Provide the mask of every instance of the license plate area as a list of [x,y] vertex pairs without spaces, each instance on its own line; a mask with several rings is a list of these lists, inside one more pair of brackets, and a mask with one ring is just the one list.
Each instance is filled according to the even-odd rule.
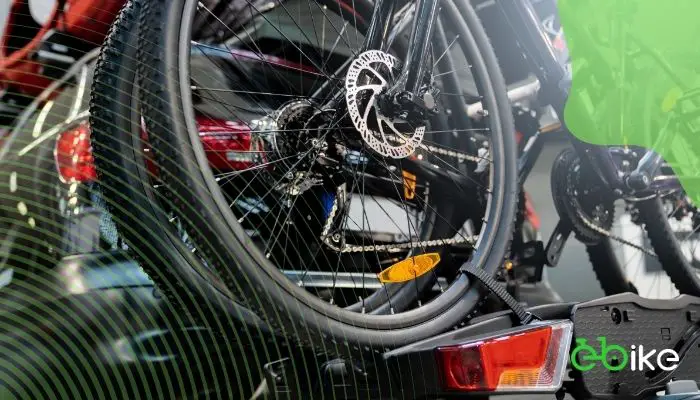
[[[583,385],[594,397],[642,397],[663,389],[666,383],[672,379],[700,381],[700,299],[689,296],[681,296],[672,300],[657,300],[645,299],[633,294],[622,294],[580,304],[575,307],[573,315],[575,340],[571,349],[571,364],[575,374],[581,374]],[[678,354],[679,361],[674,362],[675,356],[670,350]]]

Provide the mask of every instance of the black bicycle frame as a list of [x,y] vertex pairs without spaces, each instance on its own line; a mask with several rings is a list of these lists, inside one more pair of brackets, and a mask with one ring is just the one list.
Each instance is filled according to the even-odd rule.
[[[406,68],[402,69],[401,75],[390,90],[393,93],[407,92],[417,96],[421,88],[422,79],[427,69],[433,65],[428,65],[429,57],[423,57],[428,53],[435,25],[437,21],[439,0],[418,0],[418,4],[415,10],[410,38],[405,61]],[[385,47],[389,38],[392,19],[397,0],[376,0],[374,6],[372,15],[360,53],[370,50],[379,50],[388,51]],[[334,91],[334,86],[330,81],[326,81],[320,88],[315,91],[312,97],[316,98],[327,99],[330,104],[342,103],[343,91]],[[352,60],[350,59],[332,76],[335,78],[342,77]]]
[[[495,2],[512,30],[514,39],[519,42],[525,54],[530,69],[540,81],[541,89],[540,96],[544,103],[550,104],[561,118],[564,114],[564,107],[568,98],[571,85],[571,77],[567,69],[557,58],[548,35],[544,30],[540,18],[529,0],[503,0]],[[640,161],[635,171],[628,175],[621,173],[607,147],[588,144],[579,140],[569,132],[575,149],[584,160],[590,160],[590,166],[610,189],[621,193],[630,193],[631,189],[645,190],[651,192],[656,190],[681,187],[677,179],[662,179],[658,183],[653,180],[662,162],[661,156],[651,151],[647,152]],[[565,120],[561,124],[566,129]],[[522,182],[527,177],[521,176]]]
[[[433,67],[429,64],[429,58],[424,56],[429,53],[429,48],[438,13],[439,0],[418,0],[405,61],[405,66],[391,91],[397,93],[404,91],[409,92],[413,95],[418,95],[421,88],[422,79],[428,67]],[[371,21],[363,45],[363,51],[374,49],[380,49],[381,44],[386,42],[390,24],[396,0],[376,0]]]

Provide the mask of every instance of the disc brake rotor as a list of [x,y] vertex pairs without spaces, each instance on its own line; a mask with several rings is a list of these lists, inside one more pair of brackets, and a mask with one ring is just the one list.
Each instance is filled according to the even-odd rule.
[[391,119],[382,115],[377,107],[379,94],[386,90],[393,81],[393,73],[400,63],[398,59],[386,53],[376,50],[370,50],[359,55],[350,65],[345,81],[347,108],[354,126],[370,148],[383,156],[397,159],[406,157],[412,154],[421,143],[425,132],[425,126],[402,129]]

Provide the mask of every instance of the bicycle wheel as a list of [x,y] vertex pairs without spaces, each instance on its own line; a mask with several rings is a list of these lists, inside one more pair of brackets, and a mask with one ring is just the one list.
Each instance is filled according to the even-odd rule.
[[[615,242],[600,232],[610,230],[613,224],[615,216],[614,199],[606,193],[604,188],[591,184],[590,180],[591,174],[582,164],[576,152],[572,149],[565,149],[558,156],[552,166],[551,183],[553,200],[558,213],[562,218],[568,221],[578,240],[585,244],[588,255],[597,279],[606,295],[611,295],[635,290],[631,283],[618,259]],[[599,232],[589,227],[590,223],[601,229]]]
[[[673,290],[674,294],[700,295],[700,254],[697,250],[700,222],[697,207],[683,189],[660,191],[655,196],[638,204],[640,222],[644,223],[647,236],[660,265],[668,276],[662,278]],[[664,154],[666,159],[656,177],[663,180],[676,175],[692,175],[696,168],[687,160],[693,160],[697,150],[692,133],[679,130],[669,139],[671,144]],[[668,99],[655,95],[653,88],[644,88],[641,94],[646,99],[644,113],[646,118],[638,124],[646,129],[646,143],[650,147],[663,129],[657,120],[653,118],[655,111],[662,107],[670,107],[665,103]],[[677,121],[679,127],[687,127],[683,122],[683,111],[679,104]],[[692,95],[685,100],[692,100]],[[683,104],[684,100],[677,100]]]
[[696,296],[700,295],[700,254],[698,250],[698,232],[700,228],[700,222],[697,208],[687,197],[683,191],[673,194],[648,200],[639,205],[640,215],[645,224],[646,233],[660,263],[667,275],[666,280],[671,282],[667,286],[675,286],[674,294],[688,294]]
[[[582,164],[573,150],[569,149],[562,153],[554,164],[552,179],[552,187],[558,212],[570,220],[577,238],[585,244],[596,275],[606,295],[610,295],[630,291],[649,298],[672,298],[681,293],[697,294],[700,281],[698,277],[696,235],[698,228],[695,208],[683,192],[673,191],[639,199],[628,197],[620,199],[600,184],[595,184],[595,175],[589,168]],[[615,158],[624,157],[632,167],[641,150],[615,151]],[[672,176],[673,172],[665,166],[664,176]],[[625,160],[616,160],[621,164]]]
[[[369,82],[370,86],[391,81],[402,63],[392,55],[378,51],[357,55],[363,27],[371,14],[371,4],[356,0],[352,9],[344,3],[282,3],[270,8],[248,4],[245,17],[233,26],[222,26],[223,43],[197,41],[191,28],[198,15],[212,12],[194,0],[146,1],[140,24],[146,39],[139,43],[142,63],[142,100],[147,132],[152,140],[170,204],[179,216],[202,258],[222,277],[235,298],[257,312],[272,325],[306,345],[322,347],[327,351],[362,352],[394,347],[434,335],[460,323],[482,298],[479,290],[461,273],[433,299],[407,311],[372,316],[364,307],[345,309],[306,290],[303,278],[328,261],[314,252],[341,253],[367,252],[373,256],[399,249],[400,259],[428,255],[449,244],[469,243],[453,215],[445,216],[426,197],[425,187],[439,194],[434,201],[466,202],[475,214],[484,216],[474,228],[478,233],[469,262],[493,274],[501,266],[511,238],[517,200],[514,131],[504,84],[484,30],[468,2],[447,3],[446,24],[456,31],[455,39],[473,74],[485,112],[473,131],[479,152],[442,147],[437,143],[415,141],[421,127],[386,119],[372,104],[373,93],[355,100],[362,120],[348,121],[336,108],[351,107],[348,94],[370,89],[352,82]],[[222,190],[222,180],[247,175],[239,171],[222,176],[211,158],[213,148],[201,143],[195,115],[199,112],[212,118],[227,115],[257,145],[243,150],[260,158],[232,158],[243,163],[249,177]],[[401,218],[407,221],[406,240],[378,244],[377,226],[397,223],[387,212],[377,212],[384,221],[368,217],[365,202],[380,195],[400,204]],[[194,75],[193,54],[223,52],[233,56],[230,62],[240,72],[221,80]],[[375,292],[393,302],[396,294],[417,290],[419,278],[403,284],[383,285]],[[304,31],[295,16],[315,14],[308,7],[322,10],[322,21],[309,21],[304,25],[318,28]],[[358,219],[351,218],[353,210],[342,208],[348,192],[363,206]],[[358,130],[367,135],[387,130],[395,147],[358,135]],[[320,81],[330,86],[332,105],[313,95]],[[320,43],[346,47],[345,57],[332,57]],[[293,282],[282,272],[287,265],[304,272]],[[419,223],[429,231],[415,229],[416,212],[427,216]],[[261,91],[262,83],[275,82],[276,92]],[[240,71],[259,75],[255,83],[241,76]],[[339,232],[338,242],[328,242],[330,232]],[[357,80],[345,80],[345,67],[350,71]],[[440,134],[426,123],[425,133]],[[425,83],[436,78],[430,70]],[[458,168],[453,159],[467,161]],[[464,96],[444,89],[445,95]],[[366,121],[371,112],[376,125]],[[252,214],[258,215],[252,224],[247,218]],[[445,54],[434,54],[436,62]]]

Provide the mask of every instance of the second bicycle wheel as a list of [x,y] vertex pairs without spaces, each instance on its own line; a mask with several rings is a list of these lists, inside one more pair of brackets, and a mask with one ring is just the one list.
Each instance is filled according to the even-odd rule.
[[[445,43],[445,50],[424,55],[437,65],[425,73],[425,99],[437,98],[437,115],[421,120],[388,106],[382,95],[404,68],[395,44],[403,40],[402,22],[411,21],[412,4],[403,7],[389,28],[388,42],[378,49],[361,52],[364,31],[371,17],[370,3],[307,2],[247,3],[238,19],[222,18],[197,0],[143,1],[140,83],[144,118],[171,208],[177,213],[201,258],[218,273],[237,299],[286,334],[308,345],[344,344],[350,352],[394,347],[432,336],[461,323],[483,296],[466,275],[458,273],[459,265],[449,265],[450,246],[467,244],[473,247],[468,262],[493,274],[502,266],[512,235],[517,199],[515,137],[506,91],[493,51],[473,9],[466,1],[445,3],[447,11],[440,17],[452,41]],[[468,96],[448,84],[459,68],[470,72],[480,93]],[[454,97],[462,107],[481,100],[483,111],[481,120],[459,125]],[[208,19],[215,34],[200,38],[192,22]],[[221,74],[202,74],[199,62],[226,65]],[[451,148],[449,137],[469,137],[465,148]],[[424,296],[425,282],[435,282],[437,289],[434,295]],[[221,134],[213,138],[200,132],[205,124]],[[451,60],[441,73],[444,58]]]

